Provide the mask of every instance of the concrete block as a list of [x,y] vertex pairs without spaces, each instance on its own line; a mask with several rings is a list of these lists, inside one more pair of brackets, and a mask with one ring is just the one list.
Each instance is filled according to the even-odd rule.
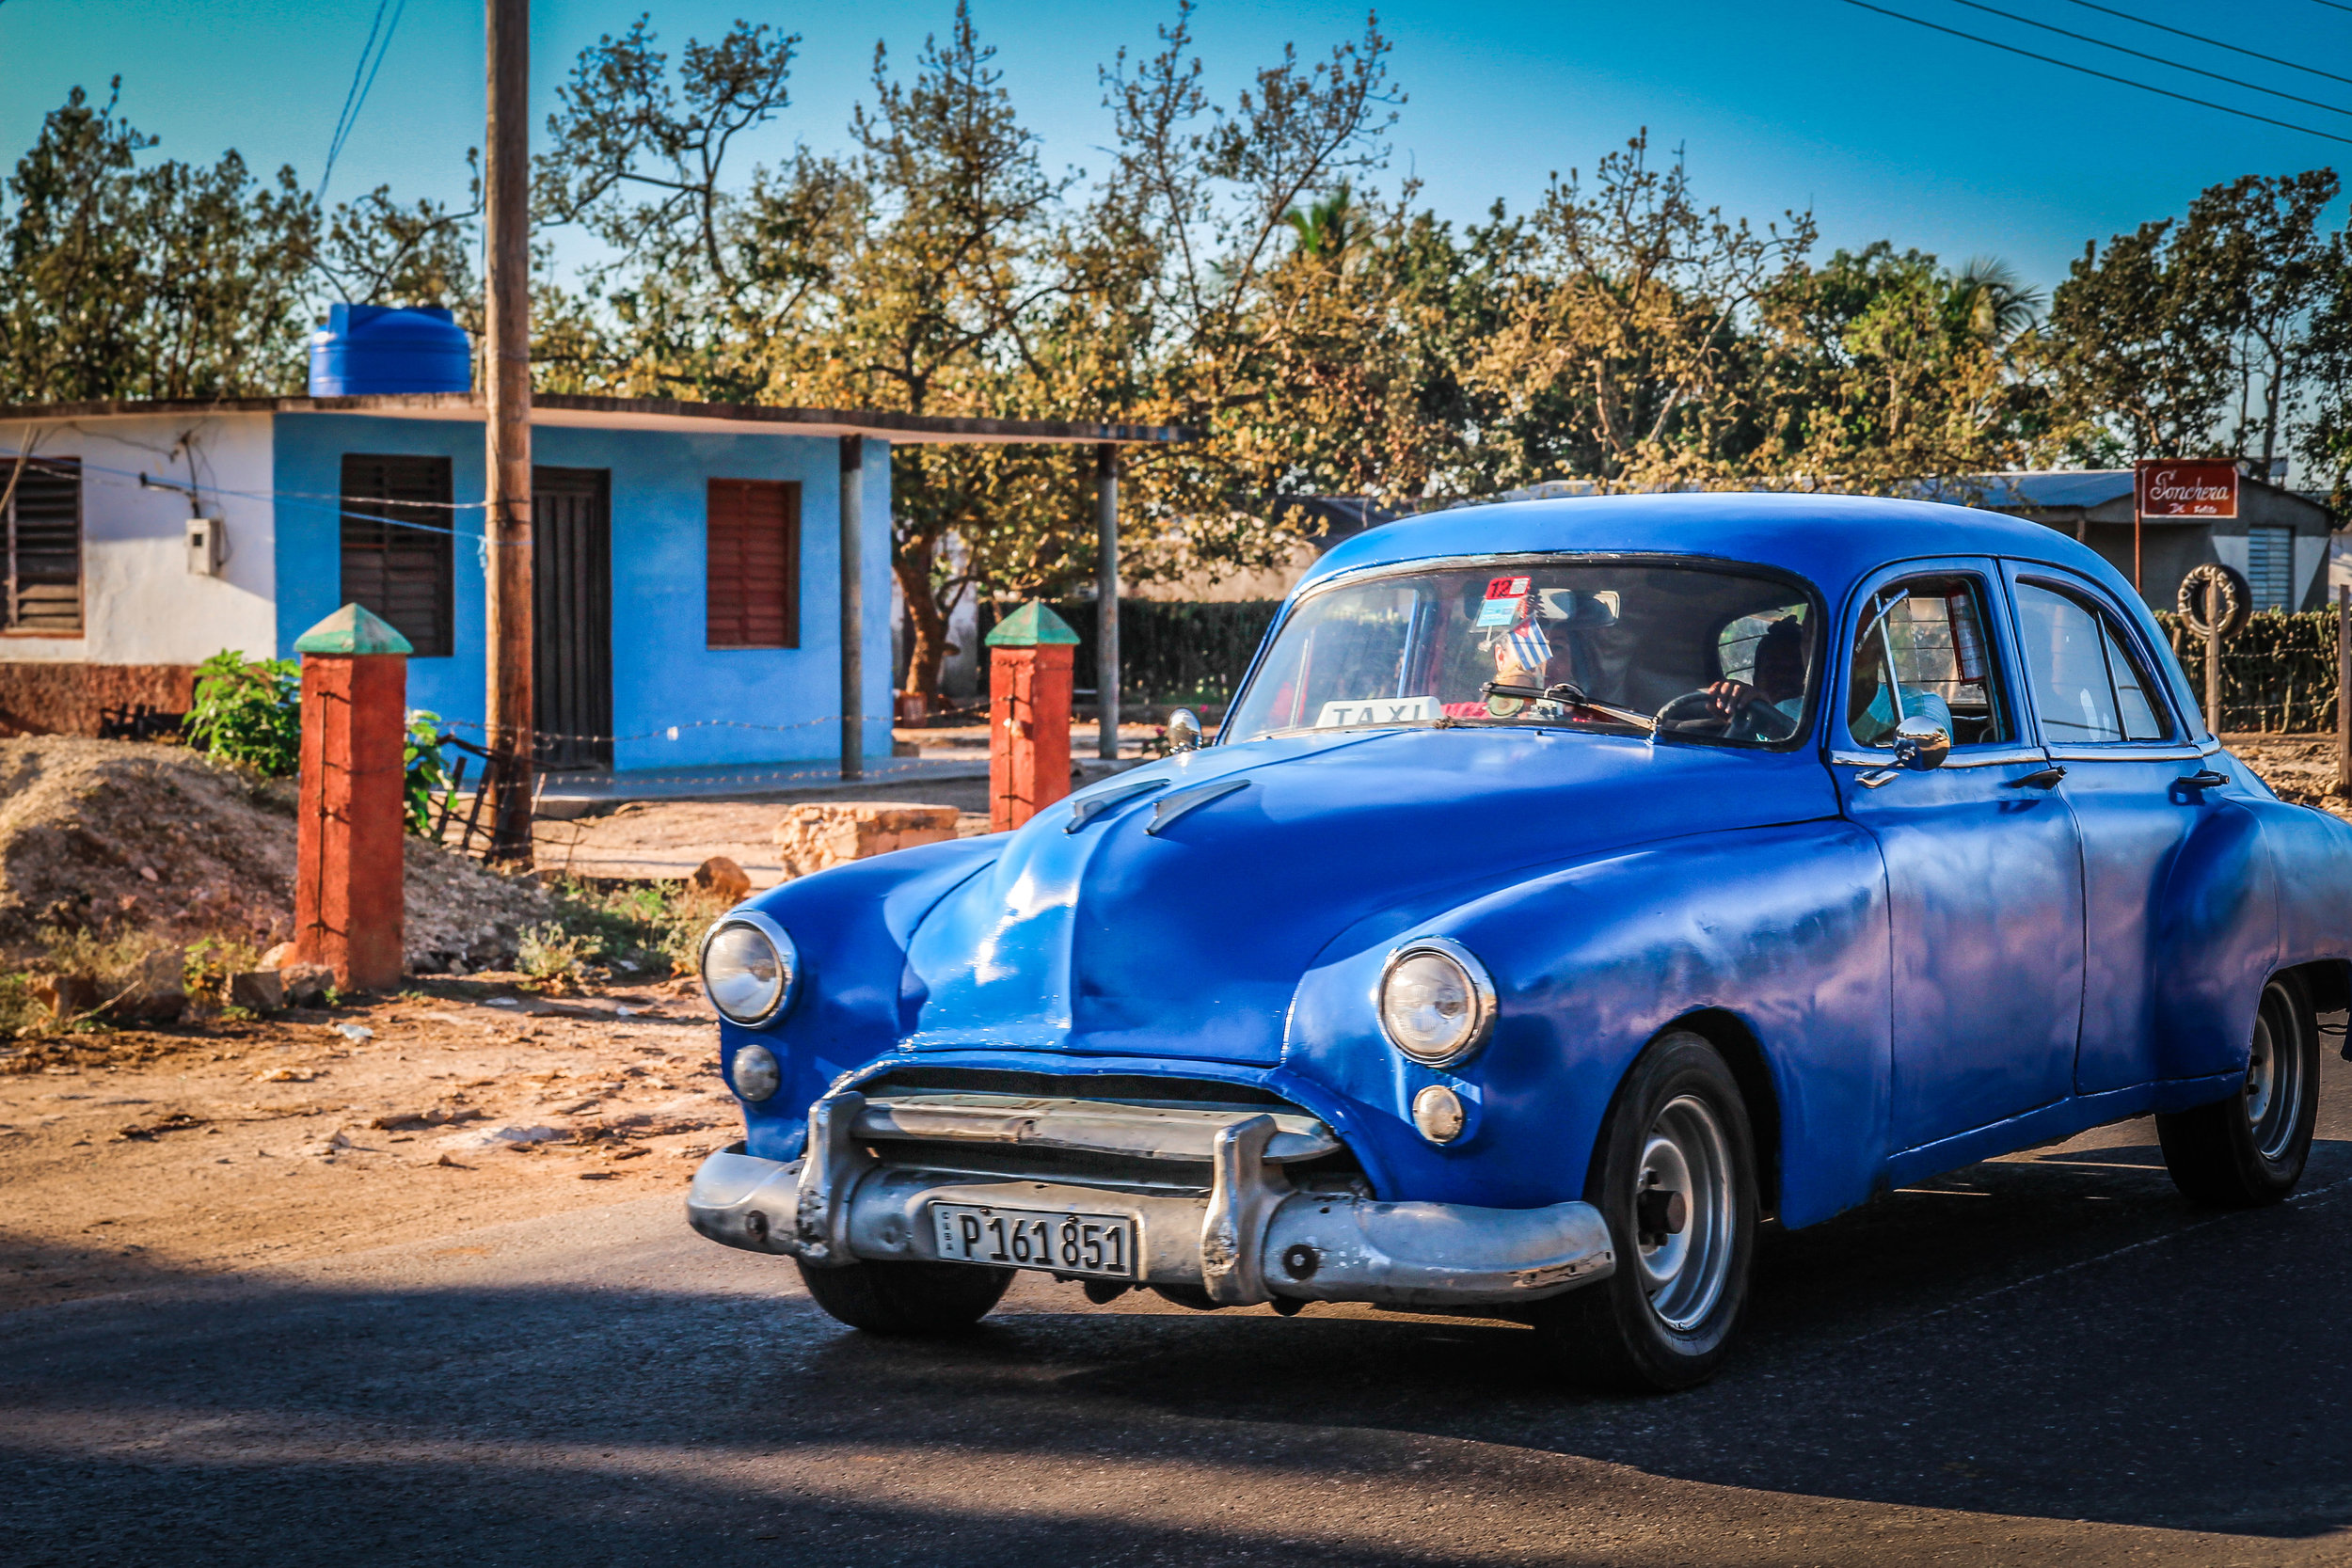
[[771,835],[787,876],[803,876],[834,865],[914,846],[954,839],[959,813],[955,807],[885,802],[824,802],[803,803],[789,807]]

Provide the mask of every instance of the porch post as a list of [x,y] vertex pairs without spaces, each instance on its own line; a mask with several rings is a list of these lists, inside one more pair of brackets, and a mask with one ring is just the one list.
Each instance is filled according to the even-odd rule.
[[847,783],[862,779],[863,736],[862,599],[863,454],[860,435],[840,436],[839,528],[840,700],[841,711],[840,777]]
[[1105,442],[1097,448],[1096,466],[1098,533],[1097,641],[1098,756],[1114,761],[1119,755],[1120,661],[1119,633],[1120,587],[1118,501],[1118,448]]
[[2352,586],[2339,585],[2336,592],[2338,612],[2337,643],[2338,695],[2336,723],[2336,752],[2337,793],[2352,797]]

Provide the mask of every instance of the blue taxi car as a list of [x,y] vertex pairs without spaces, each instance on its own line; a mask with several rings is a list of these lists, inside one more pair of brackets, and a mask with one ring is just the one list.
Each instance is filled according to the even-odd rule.
[[1286,603],[1215,739],[1086,788],[1012,832],[906,850],[787,883],[727,913],[706,937],[701,962],[747,1135],[697,1173],[689,1216],[713,1241],[794,1258],[816,1302],[840,1321],[879,1333],[943,1332],[987,1313],[1018,1269],[1043,1271],[1101,1301],[1137,1289],[1195,1307],[1348,1301],[1520,1320],[1573,1374],[1615,1386],[1685,1386],[1719,1366],[1743,1311],[1760,1220],[1808,1227],[1891,1189],[1988,1157],[2152,1112],[2176,1184],[2193,1201],[2252,1205],[2282,1197],[2300,1177],[2315,1121],[2317,1015],[2352,1002],[2352,828],[2278,798],[2215,739],[2143,603],[2095,553],[2042,526],[1956,506],[1851,498],[1695,494],[1532,502],[1454,511],[1378,528],[1330,551]]

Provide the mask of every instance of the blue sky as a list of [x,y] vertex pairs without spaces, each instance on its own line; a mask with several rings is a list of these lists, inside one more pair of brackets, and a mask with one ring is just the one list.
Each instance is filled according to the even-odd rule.
[[[1793,207],[1815,211],[1826,247],[1886,237],[1958,261],[1994,253],[2046,287],[2085,242],[2182,209],[2201,187],[2248,172],[2278,173],[2327,165],[2352,148],[2044,66],[1831,0],[1688,0],[1675,8],[1591,3],[1445,5],[1414,1],[1382,8],[1406,104],[1391,177],[1411,170],[1441,214],[1471,220],[1498,197],[1524,210],[1554,169],[1584,166],[1643,125],[1661,147],[1684,147],[1702,198],[1759,220]],[[375,0],[0,0],[0,149],[11,165],[68,87],[121,74],[124,111],[176,157],[209,160],[232,145],[259,166],[291,163],[314,184]],[[581,46],[648,9],[667,43],[717,35],[739,14],[803,34],[793,105],[758,151],[841,146],[878,39],[904,61],[952,15],[947,0],[866,0],[858,6],[780,7],[733,0],[539,0],[533,8],[534,110]],[[338,168],[330,196],[389,182],[402,194],[457,194],[466,148],[480,141],[482,8],[467,0],[410,0]],[[1120,46],[1148,51],[1161,7],[977,0],[976,17],[1052,163],[1102,169],[1108,129],[1095,71]],[[2122,0],[2116,8],[2352,78],[2352,12],[2313,0]],[[1203,0],[1196,29],[1211,79],[1223,97],[1290,40],[1311,56],[1362,27],[1361,8],[1318,0],[1274,6]],[[2037,32],[1948,0],[1879,0],[1889,8],[2352,137],[2352,115],[2282,102]],[[2215,52],[2065,0],[1999,0],[2000,8],[2352,109],[2352,85]]]

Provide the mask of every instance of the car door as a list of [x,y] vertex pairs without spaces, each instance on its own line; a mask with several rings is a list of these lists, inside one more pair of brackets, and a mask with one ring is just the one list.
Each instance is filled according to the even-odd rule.
[[[1876,837],[1883,855],[1889,892],[1892,978],[1890,1149],[1915,1148],[2063,1099],[2072,1090],[2083,979],[2083,912],[2077,832],[2067,803],[2050,790],[2049,760],[2028,736],[1999,573],[1991,560],[1965,559],[1910,563],[1866,584],[1845,624],[1843,666],[1831,723],[1833,768],[1848,816]],[[1953,743],[1942,766],[1921,771],[1895,766],[1893,722],[1908,716],[1943,721]]]
[[2226,809],[2223,791],[2183,784],[2206,766],[2184,715],[2177,713],[2145,633],[2096,586],[2070,573],[2036,564],[2010,562],[2007,567],[2027,691],[2041,742],[2065,778],[2056,788],[2071,807],[2082,838],[2087,942],[2083,1015],[2075,1074],[2076,1092],[2090,1094],[2144,1084],[2158,1076],[2155,1053],[2156,918],[2169,875],[2182,847],[2212,813]]

